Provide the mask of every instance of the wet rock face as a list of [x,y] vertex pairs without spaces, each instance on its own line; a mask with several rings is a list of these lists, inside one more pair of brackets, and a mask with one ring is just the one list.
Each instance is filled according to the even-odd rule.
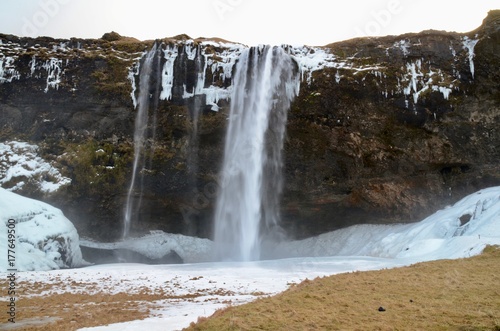
[[[499,185],[500,174],[496,161],[500,155],[498,148],[500,133],[495,129],[500,119],[498,72],[491,64],[499,62],[498,23],[490,17],[486,21],[495,26],[486,25],[473,32],[476,42],[473,55],[469,54],[467,36],[437,32],[427,32],[416,35],[350,41],[331,45],[334,52],[340,50],[349,54],[357,54],[387,68],[382,71],[384,79],[379,79],[380,74],[367,73],[360,76],[344,77],[340,70],[322,71],[308,88],[301,89],[301,97],[296,101],[289,120],[287,155],[287,188],[285,192],[285,219],[298,218],[309,221],[292,224],[306,235],[351,224],[367,222],[382,223],[417,220],[473,191],[483,187]],[[454,85],[450,94],[440,93],[442,87],[425,89],[430,78],[438,82],[438,77],[428,73],[439,70],[441,78]],[[401,95],[397,93],[380,96],[395,77],[404,88],[411,87]],[[417,87],[402,81],[400,74],[407,70],[417,72]],[[389,47],[396,44],[405,45],[399,54]],[[320,76],[343,77],[337,82]],[[474,75],[470,72],[473,59]],[[419,66],[412,66],[420,60]]]
[[[489,186],[500,185],[498,162],[500,158],[500,91],[498,87],[500,55],[500,13],[492,10],[481,27],[467,35],[432,31],[393,37],[355,39],[318,48],[286,49],[295,59],[303,77],[299,94],[289,111],[285,149],[285,183],[282,207],[282,224],[291,237],[303,237],[358,223],[385,223],[417,220],[474,191]],[[83,235],[105,240],[119,238],[125,199],[132,169],[134,119],[136,112],[133,95],[137,93],[141,56],[152,44],[128,40],[56,40],[48,38],[30,39],[0,35],[0,138],[5,141],[15,140],[28,141],[39,146],[39,154],[73,181],[55,193],[45,194],[25,187],[20,193],[46,200],[62,209]],[[210,237],[227,120],[232,70],[242,46],[217,41],[195,40],[180,35],[177,39],[161,39],[155,79],[161,83],[161,91],[150,110],[149,131],[156,127],[155,138],[147,140],[149,165],[143,171],[143,207],[132,227],[132,232],[141,233],[154,229]]]

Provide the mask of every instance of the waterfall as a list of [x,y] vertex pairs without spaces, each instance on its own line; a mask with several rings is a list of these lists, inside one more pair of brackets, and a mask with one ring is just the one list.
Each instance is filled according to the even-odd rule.
[[[188,183],[190,190],[193,194],[197,194],[198,190],[199,154],[200,138],[199,134],[200,122],[200,116],[202,115],[205,102],[205,95],[202,94],[205,82],[205,76],[207,68],[207,63],[206,58],[203,62],[203,56],[201,45],[198,45],[194,54],[194,67],[197,74],[196,78],[196,82],[193,88],[192,96],[188,102],[188,106],[191,122],[191,126],[187,151],[187,161]],[[196,218],[191,217],[184,217],[184,234],[191,236],[196,236],[198,229]]]
[[[199,120],[202,110],[204,102],[202,92],[205,82],[205,76],[206,68],[203,64],[202,59],[202,50],[200,46],[197,47],[195,62],[195,70],[197,73],[196,83],[194,87],[191,100],[189,103],[190,117],[191,117],[192,127],[189,138],[188,161],[188,171],[190,179],[193,181],[193,186],[196,186],[196,180],[195,178],[198,171],[199,133],[198,135],[199,125]],[[206,66],[206,60],[204,65]]]
[[215,257],[220,260],[234,260],[245,261],[256,260],[261,257],[261,246],[264,240],[276,236],[279,231],[279,204],[282,188],[282,151],[285,134],[287,112],[294,97],[297,93],[298,81],[296,64],[288,54],[280,47],[261,46],[257,48],[251,48],[243,52],[236,66],[236,73],[233,80],[233,90],[231,98],[231,104],[221,177],[221,185],[216,206],[214,224]]
[[[155,61],[155,57],[158,53],[158,48],[156,42],[152,49],[143,57],[140,69],[139,78],[139,93],[137,101],[137,112],[135,120],[134,139],[134,154],[132,176],[128,191],[124,213],[123,226],[123,239],[127,238],[129,235],[132,219],[140,208],[143,190],[143,180],[142,176],[146,163],[146,143],[148,136],[147,132],[149,115],[150,99],[158,100],[158,78],[153,79],[153,71],[159,72],[154,69],[154,64],[160,61]],[[152,139],[154,139],[156,123],[153,123]],[[153,122],[156,122],[156,113],[153,113]],[[154,93],[150,93],[153,86],[156,86]],[[155,100],[154,109],[158,106]],[[138,184],[138,176],[140,180]]]

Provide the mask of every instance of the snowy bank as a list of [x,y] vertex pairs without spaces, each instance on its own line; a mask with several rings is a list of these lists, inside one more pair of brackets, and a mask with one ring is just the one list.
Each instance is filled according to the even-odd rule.
[[[410,259],[415,262],[449,258],[461,258],[479,254],[487,244],[500,245],[500,187],[493,187],[479,191],[464,198],[453,205],[437,212],[420,222],[410,224],[374,225],[367,224],[357,225],[298,241],[286,241],[266,246],[263,250],[264,259],[277,259],[305,257],[359,256],[392,259]],[[149,235],[139,238],[131,238],[123,242],[111,243],[99,243],[81,239],[82,246],[107,250],[118,250],[123,249],[136,252],[150,259],[159,259],[172,253],[178,255],[184,263],[207,262],[213,260],[213,244],[210,240],[165,233],[161,231],[152,231]],[[137,262],[124,259],[124,262]]]
[[[84,265],[79,245],[79,239],[77,231],[73,225],[63,214],[60,210],[45,203],[24,197],[0,188],[0,223],[3,227],[0,231],[0,242],[8,243],[8,230],[14,230],[17,238],[16,242],[10,242],[16,246],[10,254],[16,256],[9,258],[6,250],[0,254],[0,273],[9,269],[17,269],[17,271],[47,270],[74,267],[78,267]],[[9,224],[13,224],[15,220],[15,227]]]
[[[210,261],[212,257],[213,245],[211,240],[175,234],[166,233],[162,231],[151,231],[151,233],[139,238],[130,238],[123,241],[112,243],[100,243],[89,240],[81,239],[80,242],[81,246],[103,250],[128,250],[139,254],[151,260],[159,260],[170,254],[175,254],[185,263],[197,263]],[[125,262],[129,262],[124,256]]]
[[280,243],[269,255],[275,258],[280,257],[351,256],[366,256],[386,258],[410,258],[422,261],[449,258],[461,258],[479,254],[487,244],[500,244],[500,187],[493,187],[476,192],[466,197],[449,207],[435,213],[420,222],[411,224],[385,225],[357,225],[342,229],[304,240]]

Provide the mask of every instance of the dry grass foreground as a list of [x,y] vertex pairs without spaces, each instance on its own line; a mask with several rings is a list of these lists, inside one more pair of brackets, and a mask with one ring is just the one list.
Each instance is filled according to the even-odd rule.
[[[157,304],[167,301],[171,302],[188,301],[194,302],[198,298],[208,295],[230,296],[234,293],[220,289],[209,289],[181,295],[174,295],[168,288],[152,289],[145,287],[136,292],[110,294],[103,290],[98,290],[99,284],[95,282],[79,282],[73,281],[69,284],[67,279],[62,279],[55,275],[53,284],[48,284],[41,282],[29,282],[25,281],[19,282],[19,298],[17,306],[16,323],[0,324],[0,330],[70,331],[77,330],[81,328],[101,326],[116,323],[140,320],[150,317],[158,316],[157,309],[162,306]],[[63,292],[68,284],[71,288],[73,293],[49,293],[54,290]],[[222,303],[227,302],[222,299]]]
[[[466,259],[433,261],[396,269],[343,274],[304,282],[276,296],[259,299],[249,304],[219,310],[211,318],[199,318],[197,324],[192,323],[188,330],[393,330],[500,330],[500,247],[487,247],[482,255]],[[383,307],[386,311],[379,311],[379,307]]]
[[[151,302],[165,298],[163,294],[141,293],[134,294],[120,293],[116,294],[96,293],[88,294],[83,290],[78,293],[67,293],[30,296],[50,289],[53,285],[49,285],[38,282],[32,283],[20,282],[20,289],[25,289],[21,295],[17,305],[16,323],[9,323],[0,326],[0,330],[48,330],[60,331],[75,330],[85,327],[101,326],[109,324],[143,319],[149,317],[154,306]],[[72,284],[75,288],[85,288],[84,284],[76,283]],[[55,287],[62,287],[63,284],[56,284]]]

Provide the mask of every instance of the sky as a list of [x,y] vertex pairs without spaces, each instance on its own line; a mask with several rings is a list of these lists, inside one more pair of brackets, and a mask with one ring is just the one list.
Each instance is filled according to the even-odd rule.
[[122,35],[144,40],[169,37],[184,33],[193,38],[202,37],[217,37],[251,46],[261,44],[277,45],[282,44],[321,46],[329,43],[362,36],[373,36],[394,35],[431,29],[461,32],[468,32],[478,27],[491,9],[500,9],[500,0],[457,1],[453,0],[346,0],[342,1],[324,0],[291,1],[279,0],[180,0],[174,1],[154,0],[0,0],[0,33],[22,36],[48,36],[56,38],[100,38],[105,32],[115,31]]

